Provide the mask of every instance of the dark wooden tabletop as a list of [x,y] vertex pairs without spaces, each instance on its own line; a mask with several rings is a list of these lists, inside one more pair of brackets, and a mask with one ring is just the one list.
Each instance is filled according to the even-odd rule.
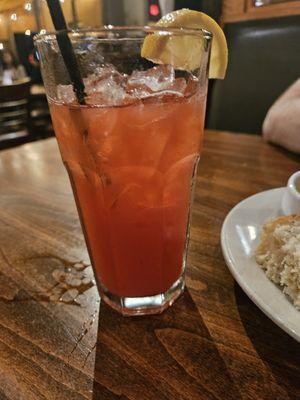
[[79,304],[65,296],[66,303],[57,301],[57,271],[67,274],[83,274],[88,278],[93,277],[70,187],[54,139],[34,143],[0,153],[0,400],[67,400],[100,399],[140,400],[273,399],[300,399],[300,345],[268,319],[248,298],[234,281],[224,262],[220,246],[220,229],[225,216],[233,206],[246,197],[260,191],[285,185],[287,178],[300,167],[299,157],[263,143],[260,137],[208,131],[205,138],[205,149],[199,167],[192,226],[189,265],[187,272],[187,288],[183,296],[169,309],[161,315],[135,318],[123,318],[99,300],[97,289],[92,280],[80,296]]

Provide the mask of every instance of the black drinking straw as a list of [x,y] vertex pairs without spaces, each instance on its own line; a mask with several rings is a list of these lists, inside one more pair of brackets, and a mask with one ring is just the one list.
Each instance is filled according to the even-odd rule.
[[80,104],[85,104],[85,98],[84,85],[79,69],[74,51],[67,31],[67,27],[66,23],[59,0],[47,0],[48,7],[51,15],[52,21],[56,31],[59,31],[56,35],[57,40],[58,44],[60,50],[66,67],[69,74],[73,89],[79,103]]

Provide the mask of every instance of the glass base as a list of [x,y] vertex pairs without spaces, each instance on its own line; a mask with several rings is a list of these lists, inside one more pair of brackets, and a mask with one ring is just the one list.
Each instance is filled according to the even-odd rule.
[[100,293],[103,300],[114,309],[120,313],[125,316],[135,316],[157,314],[161,313],[167,308],[172,305],[174,301],[178,298],[183,291],[185,286],[184,275],[182,274],[179,278],[165,293],[159,294],[153,296],[139,297],[120,297],[109,292],[107,288],[100,283],[99,288]]

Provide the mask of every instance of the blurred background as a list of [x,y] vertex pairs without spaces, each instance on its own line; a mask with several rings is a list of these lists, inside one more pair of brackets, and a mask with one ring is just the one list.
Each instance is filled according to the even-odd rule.
[[[267,111],[276,98],[292,83],[299,77],[300,63],[300,0],[146,0],[60,0],[69,28],[96,27],[104,25],[143,25],[157,21],[163,14],[183,7],[205,12],[218,21],[223,28],[228,41],[229,53],[228,73],[224,81],[210,82],[206,127],[216,129],[260,134],[262,123]],[[0,0],[0,144],[0,149],[27,141],[43,138],[53,134],[44,90],[39,69],[39,60],[33,46],[33,36],[38,32],[52,31],[53,27],[45,0]],[[4,108],[1,104],[15,101],[19,108],[15,109],[12,102],[10,109]],[[16,134],[16,127],[22,128],[22,134]]]
[[[179,9],[184,7],[197,10],[205,10],[215,18],[219,17],[221,10],[221,0],[161,0],[75,0],[60,0],[65,17],[70,28],[95,27],[103,25],[143,25],[159,19],[161,15],[175,9]],[[0,51],[9,48],[19,53],[20,60],[29,72],[29,67],[26,55],[24,50],[24,44],[27,51],[32,44],[31,37],[38,32],[46,30],[51,31],[54,29],[52,23],[45,0],[0,0]]]
[[[221,11],[221,0],[161,0],[64,0],[60,0],[65,17],[70,28],[95,27],[108,24],[117,25],[142,25],[152,21],[158,20],[162,14],[175,9],[179,9],[184,7],[197,10],[204,10],[217,19]],[[16,41],[17,36],[17,42],[23,41],[27,44],[31,41],[27,40],[36,33],[44,30],[51,31],[53,27],[45,0],[0,0],[0,50],[10,47],[15,50],[19,51]],[[23,54],[20,54],[23,60]]]

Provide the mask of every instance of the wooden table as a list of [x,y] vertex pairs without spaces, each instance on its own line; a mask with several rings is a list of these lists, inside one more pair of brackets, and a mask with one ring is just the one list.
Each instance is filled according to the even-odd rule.
[[123,318],[103,303],[99,312],[100,303],[95,285],[87,291],[81,306],[50,301],[46,294],[55,282],[51,274],[55,268],[65,268],[87,258],[85,246],[67,176],[62,165],[54,138],[0,153],[0,400],[55,400],[112,399],[129,400],[268,399],[300,399],[300,353],[299,344],[276,326],[253,304],[234,281],[225,265],[220,248],[220,229],[225,216],[234,205],[246,197],[260,191],[284,185],[289,175],[299,168],[299,157],[263,143],[260,137],[208,131],[205,140],[205,150],[200,163],[191,233],[190,264],[187,274],[187,290],[174,306],[161,315],[141,318]]

